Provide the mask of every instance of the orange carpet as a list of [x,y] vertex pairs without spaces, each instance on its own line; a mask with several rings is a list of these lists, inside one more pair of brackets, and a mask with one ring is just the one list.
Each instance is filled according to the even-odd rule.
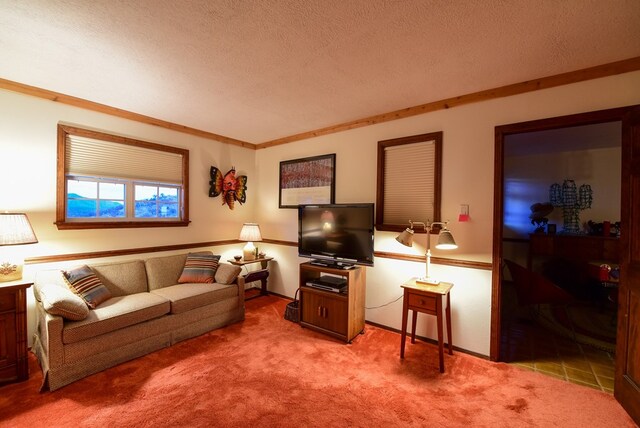
[[632,427],[636,426],[613,397],[605,393],[499,363],[494,363],[458,352],[454,356],[445,355],[446,374],[438,373],[437,346],[426,343],[407,344],[405,361],[399,359],[399,334],[370,326],[350,346],[282,319],[287,300],[269,296],[248,301],[245,322],[206,334],[94,375],[53,392],[37,393],[42,379],[36,360],[31,356],[31,376],[29,381],[0,387],[0,427],[155,427],[174,426],[197,427],[417,427],[434,426],[457,427]]

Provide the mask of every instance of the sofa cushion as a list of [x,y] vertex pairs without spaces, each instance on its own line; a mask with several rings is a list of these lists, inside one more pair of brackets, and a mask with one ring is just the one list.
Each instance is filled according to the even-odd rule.
[[197,308],[230,298],[237,297],[238,293],[237,285],[212,284],[193,283],[189,284],[180,284],[155,290],[151,292],[171,302],[171,313],[176,314],[182,313]]
[[102,283],[93,271],[88,266],[84,265],[80,267],[69,271],[64,271],[63,275],[71,289],[83,299],[90,308],[95,308],[103,302],[111,298],[111,293]]
[[241,267],[225,263],[221,263],[216,271],[215,276],[215,282],[222,284],[232,284],[240,273],[241,271]]
[[130,295],[113,297],[98,307],[90,312],[85,320],[66,322],[63,331],[63,344],[73,343],[90,338],[159,317],[169,313],[170,309],[170,302],[160,296],[150,293],[139,293]]
[[147,275],[149,291],[177,284],[186,260],[187,254],[179,254],[170,256],[156,257],[145,260],[145,266]]
[[91,267],[101,281],[109,290],[113,297],[146,292],[148,291],[146,269],[142,260],[134,260],[132,261],[118,262],[93,265]]
[[211,254],[201,253],[189,253],[186,258],[184,267],[180,277],[177,283],[213,283],[215,274],[218,267],[220,256]]
[[83,320],[89,315],[89,309],[84,300],[66,287],[50,283],[39,286],[39,299],[42,303],[45,310],[52,315],[57,315],[69,320]]

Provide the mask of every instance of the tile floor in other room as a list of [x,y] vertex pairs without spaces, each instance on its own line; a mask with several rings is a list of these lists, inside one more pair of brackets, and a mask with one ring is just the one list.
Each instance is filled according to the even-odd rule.
[[590,346],[577,343],[571,339],[560,335],[549,330],[533,321],[524,317],[514,319],[503,326],[501,349],[501,361],[516,365],[526,369],[538,372],[574,383],[593,388],[612,394],[614,388],[615,356],[610,353]]
[[503,281],[501,305],[503,313],[501,331],[501,351],[500,360],[517,366],[612,394],[614,389],[615,355],[592,346],[584,345],[551,329],[536,321],[535,311],[530,307],[518,307],[514,285],[509,281]]

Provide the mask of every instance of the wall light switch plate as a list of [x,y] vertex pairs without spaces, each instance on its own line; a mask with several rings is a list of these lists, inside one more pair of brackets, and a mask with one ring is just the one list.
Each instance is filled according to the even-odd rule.
[[469,205],[467,204],[462,204],[460,207],[460,212],[458,221],[461,222],[466,222],[470,220],[469,211]]

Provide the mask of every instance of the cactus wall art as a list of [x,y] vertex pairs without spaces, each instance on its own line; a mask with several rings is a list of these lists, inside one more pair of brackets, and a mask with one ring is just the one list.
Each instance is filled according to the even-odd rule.
[[591,208],[593,196],[593,193],[590,185],[584,184],[578,188],[574,180],[566,179],[562,185],[555,183],[550,186],[550,201],[552,205],[563,209],[563,233],[572,234],[577,234],[581,231],[579,215],[580,211]]

